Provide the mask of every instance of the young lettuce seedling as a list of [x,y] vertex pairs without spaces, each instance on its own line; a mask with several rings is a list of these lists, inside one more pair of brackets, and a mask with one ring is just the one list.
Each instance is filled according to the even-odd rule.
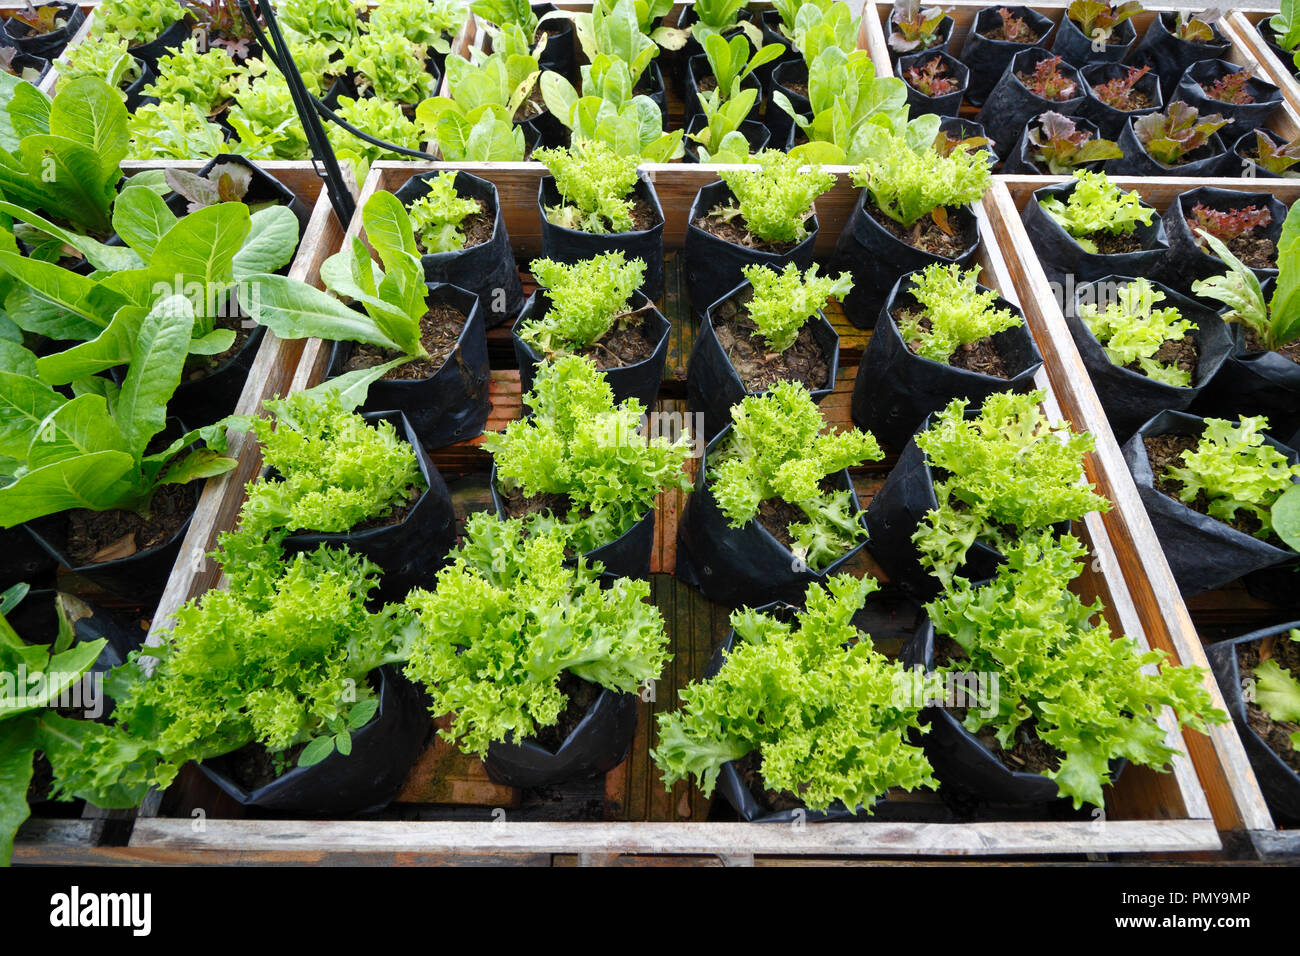
[[719,174],[736,198],[735,204],[721,205],[710,211],[709,215],[730,219],[740,216],[745,226],[754,237],[766,243],[798,243],[807,237],[806,221],[813,215],[815,199],[835,186],[835,175],[814,168],[808,169],[798,160],[778,150],[767,149],[756,155],[757,169],[723,170]]
[[1109,44],[1112,35],[1121,23],[1143,12],[1141,4],[1133,0],[1114,5],[1106,0],[1072,0],[1067,9],[1066,13],[1070,20],[1076,23],[1083,35],[1096,43],[1104,45]]
[[818,275],[818,268],[815,264],[802,274],[795,263],[787,263],[781,273],[757,263],[743,267],[742,273],[753,289],[753,294],[745,307],[758,332],[773,353],[784,352],[794,344],[800,331],[832,297],[841,302],[853,288],[850,273],[842,273],[837,277]]
[[434,254],[464,249],[465,236],[461,228],[465,219],[483,211],[482,203],[478,199],[460,197],[456,190],[456,172],[445,172],[427,181],[428,193],[411,203],[408,212],[417,242],[424,254]]
[[746,36],[735,36],[729,41],[716,33],[705,37],[703,44],[706,58],[717,84],[717,89],[724,100],[732,98],[740,92],[742,83],[758,68],[779,58],[784,51],[782,45],[773,43],[761,46],[750,57],[750,43]]
[[894,0],[891,21],[894,28],[887,39],[894,53],[902,54],[925,50],[937,45],[940,41],[937,30],[951,10],[936,6],[924,7],[920,0]]
[[1086,164],[1123,156],[1123,152],[1114,141],[1094,136],[1086,130],[1077,128],[1075,121],[1052,110],[1039,115],[1037,122],[1029,127],[1028,137],[1031,159],[1037,164],[1045,164],[1050,174],[1061,175]]
[[1094,253],[1099,251],[1093,236],[1100,234],[1115,236],[1131,234],[1139,224],[1150,225],[1155,209],[1143,206],[1139,194],[1122,191],[1104,173],[1081,170],[1074,173],[1076,185],[1065,202],[1054,196],[1040,201],[1041,208],[1059,224],[1086,251]]
[[547,218],[553,223],[568,228],[596,234],[627,232],[634,228],[632,196],[638,180],[636,155],[622,155],[601,141],[579,141],[568,149],[541,149],[535,151],[534,158],[546,165],[554,177],[562,202],[546,209]]
[[1152,158],[1167,166],[1177,166],[1188,162],[1191,155],[1208,144],[1211,136],[1228,123],[1227,119],[1218,114],[1201,116],[1195,108],[1181,101],[1173,101],[1164,112],[1149,113],[1134,121],[1134,131],[1139,142]]
[[1102,345],[1110,362],[1123,368],[1136,364],[1143,374],[1155,381],[1175,387],[1190,387],[1191,372],[1175,364],[1159,361],[1156,357],[1166,342],[1179,342],[1195,325],[1184,318],[1176,307],[1155,308],[1167,297],[1144,278],[1136,278],[1118,290],[1116,299],[1101,312],[1096,305],[1084,304],[1079,308],[1079,317]]
[[600,341],[617,324],[626,323],[635,317],[629,306],[629,300],[644,278],[646,266],[641,259],[626,260],[621,251],[612,251],[569,265],[546,259],[533,260],[530,268],[539,285],[547,290],[550,306],[544,315],[524,323],[520,330],[520,337],[542,355],[562,354],[589,347]]
[[959,349],[1023,324],[1023,318],[1010,310],[994,307],[998,294],[989,290],[980,291],[978,287],[979,269],[963,270],[956,264],[933,263],[911,278],[910,292],[921,307],[920,313],[910,313],[899,324],[900,333],[913,352],[932,361],[948,364]]
[[699,131],[689,135],[696,144],[700,163],[751,163],[749,142],[740,130],[757,98],[758,92],[751,88],[744,88],[734,97],[724,102],[716,90],[701,93],[699,97],[700,107],[706,119],[706,125]]
[[97,41],[109,37],[120,37],[134,46],[145,44],[157,38],[167,29],[186,15],[186,9],[174,0],[104,0],[96,9],[89,35]]

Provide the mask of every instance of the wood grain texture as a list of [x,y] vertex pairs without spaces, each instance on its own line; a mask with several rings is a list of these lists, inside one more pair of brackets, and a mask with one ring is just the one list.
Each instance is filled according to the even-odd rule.
[[1265,22],[1270,14],[1257,12],[1249,13],[1235,9],[1225,18],[1224,27],[1231,34],[1237,48],[1246,52],[1256,63],[1262,76],[1281,89],[1285,100],[1292,111],[1300,109],[1300,82],[1296,79],[1294,65],[1281,60],[1264,40],[1261,31],[1267,28]]

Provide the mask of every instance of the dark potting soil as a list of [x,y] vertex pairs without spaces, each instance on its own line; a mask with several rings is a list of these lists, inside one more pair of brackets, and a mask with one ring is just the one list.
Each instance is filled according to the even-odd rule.
[[[1008,378],[1006,363],[990,336],[976,342],[961,346],[950,355],[945,363],[950,366],[1002,379]],[[903,321],[916,317],[915,311],[908,309],[897,309],[892,314],[894,319],[901,329]],[[928,316],[921,315],[918,321],[923,331],[928,331],[931,325]],[[908,348],[915,354],[919,343],[907,342]]]
[[[1295,772],[1300,773],[1300,755],[1291,744],[1290,734],[1300,731],[1300,724],[1289,721],[1276,721],[1254,702],[1248,699],[1246,703],[1247,720],[1249,725],[1270,748],[1281,759]],[[1243,678],[1249,677],[1262,660],[1273,659],[1281,667],[1295,676],[1300,676],[1300,643],[1281,635],[1272,640],[1271,647],[1265,649],[1262,642],[1238,645],[1236,649],[1239,671]]]
[[801,808],[805,805],[797,795],[789,791],[776,791],[767,786],[761,771],[761,757],[756,749],[738,761],[736,765],[745,786],[759,797],[760,803],[770,811],[777,812]]
[[808,86],[807,81],[786,81],[781,85],[786,89],[792,93],[794,93],[803,98],[808,100]]
[[[1001,747],[991,726],[982,727],[975,735],[978,741],[1010,771],[1039,774],[1058,769],[1065,754],[1040,739],[1036,733],[1036,722],[1031,718],[1017,728],[1015,745],[1008,750]],[[970,659],[964,649],[948,636],[935,634],[934,661],[936,668],[951,664],[960,665]],[[945,708],[960,722],[964,721],[969,711],[966,707]]]
[[[1197,512],[1211,517],[1209,510],[1209,499],[1202,490],[1191,502],[1184,502],[1179,496],[1182,486],[1181,482],[1167,478],[1165,474],[1168,467],[1182,467],[1182,453],[1196,448],[1200,436],[1162,435],[1144,437],[1144,443],[1153,474],[1155,489],[1172,499],[1187,505]],[[1261,528],[1258,519],[1248,512],[1239,510],[1231,521],[1224,523],[1243,533],[1253,536]],[[1266,541],[1278,547],[1286,547],[1275,534],[1270,534]]]
[[743,216],[737,211],[731,216],[724,211],[728,208],[720,205],[705,215],[697,218],[693,223],[697,228],[726,241],[743,247],[782,255],[796,247],[797,242],[767,242],[759,239],[750,232]]
[[1142,242],[1139,236],[1135,233],[1112,235],[1104,233],[1095,233],[1087,237],[1096,245],[1098,254],[1109,255],[1140,251],[1142,247]]
[[149,517],[145,518],[131,511],[120,510],[94,511],[86,509],[73,509],[68,512],[67,555],[77,564],[96,563],[123,558],[162,544],[174,535],[193,511],[196,503],[197,487],[188,485],[163,485],[154,496]]
[[[436,305],[420,320],[421,341],[429,357],[401,365],[384,375],[382,380],[423,380],[437,373],[453,350],[467,320],[467,316],[449,305]],[[402,356],[401,352],[358,343],[343,368],[345,372],[374,367]]]
[[1131,87],[1122,98],[1115,98],[1111,101],[1102,100],[1108,105],[1115,109],[1127,112],[1144,109],[1152,105],[1150,97],[1144,92]]
[[[779,498],[769,498],[761,502],[755,519],[787,549],[793,549],[794,539],[789,530],[790,525],[797,523],[805,523],[808,519],[806,514],[798,507]],[[825,476],[819,483],[820,490],[826,494],[833,494],[839,489],[831,476]]]
[[235,331],[235,338],[230,348],[220,353],[212,355],[190,355],[185,362],[184,380],[191,382],[203,379],[235,356],[252,334],[256,326],[242,314],[234,316],[222,316],[215,319],[214,324],[216,328]]
[[[1154,360],[1165,365],[1172,365],[1190,374],[1194,379],[1198,361],[1198,349],[1195,336],[1189,332],[1177,340],[1166,340],[1156,352]],[[1141,365],[1135,360],[1124,367],[1142,375]]]
[[619,368],[636,364],[647,359],[653,354],[656,344],[646,332],[644,316],[634,315],[625,322],[621,320],[594,344],[578,351],[579,355],[593,360],[599,370]]
[[530,496],[523,493],[522,489],[516,487],[501,493],[507,516],[511,518],[525,517],[532,514],[549,512],[558,519],[565,519],[572,506],[571,498],[566,494],[558,493],[542,493]]
[[[1266,236],[1258,234],[1255,228],[1230,240],[1226,244],[1230,252],[1250,268],[1270,268],[1276,266],[1277,248],[1273,240]],[[1187,220],[1187,226],[1195,237],[1197,227],[1193,220]],[[1209,251],[1207,247],[1203,246],[1204,251]]]
[[[928,215],[921,218],[910,231],[878,209],[872,202],[866,202],[865,210],[878,223],[897,239],[925,252],[950,258],[955,258],[971,245],[974,239],[975,224],[968,223],[948,234]],[[948,208],[949,223],[955,219],[954,210]]]
[[[482,200],[476,200],[479,212],[466,217],[461,224],[461,230],[465,237],[462,250],[472,248],[490,240],[493,234],[494,218],[485,212]],[[417,233],[416,240],[417,247],[422,255],[429,254]]]
[[[1244,345],[1247,353],[1263,353],[1267,350],[1257,333],[1251,327],[1244,327]],[[1289,343],[1276,350],[1276,354],[1280,355],[1295,363],[1300,364],[1300,339]]]
[[770,353],[764,340],[758,333],[743,303],[732,299],[722,304],[714,313],[714,330],[722,349],[728,356],[747,391],[759,392],[778,382],[789,380],[801,382],[811,391],[826,387],[830,375],[829,360],[813,336],[811,320],[801,328],[794,344],[782,353]]
[[702,78],[697,78],[696,84],[697,88],[700,93],[708,93],[716,90],[718,86],[718,82],[715,76],[710,75]]
[[[1054,96],[1043,94],[1039,94],[1044,99],[1050,102],[1063,102],[1079,95],[1077,85],[1071,90],[1066,90]],[[1016,72],[1016,76],[1032,93],[1034,80],[1030,73],[1020,72]]]
[[603,690],[600,686],[577,677],[565,670],[559,678],[559,690],[568,697],[568,703],[560,713],[557,722],[551,726],[539,729],[534,738],[535,742],[553,754],[557,752],[570,735],[577,727]]
[[225,759],[225,769],[231,779],[249,793],[269,784],[297,765],[298,758],[306,745],[299,744],[282,753],[272,754],[260,743],[250,743],[228,755]]

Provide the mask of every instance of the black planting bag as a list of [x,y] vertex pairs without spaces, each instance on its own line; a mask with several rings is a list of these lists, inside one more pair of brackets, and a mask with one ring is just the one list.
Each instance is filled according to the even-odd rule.
[[1233,322],[1234,349],[1214,379],[1206,386],[1192,410],[1205,416],[1235,419],[1240,415],[1264,415],[1268,417],[1270,434],[1285,436],[1300,428],[1300,365],[1277,352],[1249,352],[1245,350],[1244,330]]
[[1062,62],[1058,70],[1064,75],[1073,76],[1076,84],[1076,94],[1065,100],[1049,100],[1030,91],[1016,73],[1030,74],[1040,62],[1052,59],[1053,55],[1040,47],[1032,47],[1016,54],[1007,65],[975,119],[982,124],[994,142],[994,149],[1001,158],[1006,159],[1022,132],[1026,123],[1048,110],[1070,117],[1078,112],[1085,100],[1084,89],[1077,70]]
[[[969,82],[970,70],[957,59],[942,51],[934,49],[900,56],[895,63],[895,76],[904,80],[907,90],[907,105],[913,115],[932,114],[943,116],[957,116]],[[927,64],[934,59],[940,59],[946,67],[950,76],[956,81],[957,89],[950,93],[938,95],[927,95],[916,89],[906,81],[904,74],[905,70]]]
[[[1001,172],[1005,175],[1053,175],[1045,163],[1040,165],[1033,158],[1033,148],[1029,139],[1030,126],[1041,120],[1041,116],[1028,121],[1013,149],[1004,161]],[[1098,127],[1091,121],[1080,116],[1072,118],[1078,130],[1088,133],[1093,139],[1102,138]],[[1074,169],[1092,171],[1100,171],[1104,161],[1094,160],[1080,165]]]
[[36,4],[35,9],[40,10],[50,6],[58,7],[58,15],[66,20],[65,25],[44,34],[37,34],[30,25],[14,17],[6,18],[0,26],[8,45],[13,45],[24,54],[49,61],[60,55],[84,22],[85,14],[77,3],[60,3]]
[[1133,85],[1135,90],[1146,95],[1151,105],[1130,111],[1119,110],[1102,101],[1096,94],[1096,88],[1112,80],[1127,76],[1130,67],[1114,62],[1103,62],[1084,67],[1080,72],[1084,87],[1086,100],[1079,108],[1078,115],[1096,124],[1104,138],[1117,140],[1129,119],[1159,111],[1164,107],[1158,75],[1153,72],[1144,75]]
[[[1005,7],[995,5],[978,10],[963,45],[959,58],[970,69],[970,78],[966,98],[972,105],[981,106],[1014,56],[1025,50],[1043,46],[1053,27],[1051,18],[1024,6]],[[1000,24],[998,9],[1008,9],[1039,35],[1032,43],[991,40],[983,35],[983,31],[990,30]]]
[[[576,66],[573,21],[562,18],[558,18],[541,23],[538,29],[547,34],[547,43],[538,59],[540,70],[556,72],[572,81],[577,76]],[[553,3],[541,3],[532,5],[533,13],[540,18],[557,10]]]
[[0,592],[18,583],[27,583],[36,587],[44,584],[48,575],[52,584],[52,574],[58,563],[55,556],[39,544],[24,524],[7,529],[0,528]]
[[1131,19],[1122,21],[1114,30],[1109,41],[1098,51],[1094,46],[1094,40],[1083,33],[1082,29],[1068,15],[1062,17],[1051,49],[1053,53],[1062,57],[1067,63],[1078,68],[1101,62],[1121,62],[1137,42],[1136,30]]
[[[1194,234],[1187,222],[1197,204],[1219,211],[1239,210],[1249,206],[1265,206],[1271,214],[1271,223],[1257,230],[1276,244],[1280,237],[1287,210],[1286,206],[1268,193],[1253,193],[1207,186],[1200,186],[1182,193],[1175,197],[1162,217],[1169,242],[1169,250],[1160,273],[1165,283],[1187,295],[1191,295],[1193,282],[1227,273],[1230,269],[1225,262],[1199,245],[1199,237]],[[1277,267],[1251,267],[1261,282],[1277,275]]]
[[145,43],[128,48],[128,53],[148,65],[152,70],[157,71],[159,58],[181,47],[185,40],[189,38],[194,24],[193,18],[188,14],[180,20],[173,23],[154,39]]
[[1243,104],[1234,104],[1211,98],[1205,89],[1226,74],[1241,72],[1244,68],[1220,59],[1199,60],[1189,66],[1178,82],[1174,97],[1196,108],[1202,116],[1217,113],[1230,122],[1218,132],[1224,142],[1234,142],[1244,134],[1265,125],[1270,116],[1280,107],[1282,100],[1281,90],[1273,84],[1255,77],[1248,79],[1245,85],[1254,102]]
[[1117,144],[1124,153],[1123,157],[1107,160],[1103,171],[1114,177],[1172,176],[1204,178],[1226,175],[1234,163],[1218,133],[1211,134],[1207,143],[1188,155],[1195,158],[1178,165],[1169,166],[1149,155],[1135,133],[1136,118],[1130,118],[1121,131]]
[[[745,120],[740,124],[739,131],[745,138],[748,143],[751,154],[757,153],[768,146],[771,138],[770,130],[761,121]],[[691,139],[691,134],[698,133],[707,128],[707,117],[700,113],[687,124],[683,144],[685,152],[682,162],[699,163],[699,145]]]
[[765,106],[764,119],[771,133],[771,142],[778,145],[791,142],[797,127],[792,117],[777,105],[771,93],[779,90],[788,97],[790,104],[800,116],[811,119],[812,109],[808,97],[793,90],[785,84],[796,82],[806,85],[808,81],[807,66],[801,57],[778,63],[771,74],[771,86]]
[[1231,50],[1231,44],[1215,24],[1209,24],[1216,38],[1207,44],[1180,40],[1172,31],[1176,23],[1177,11],[1162,11],[1150,24],[1130,57],[1131,64],[1140,67],[1147,64],[1160,77],[1161,89],[1166,102],[1170,101],[1181,77],[1188,67],[1199,60],[1224,58]]

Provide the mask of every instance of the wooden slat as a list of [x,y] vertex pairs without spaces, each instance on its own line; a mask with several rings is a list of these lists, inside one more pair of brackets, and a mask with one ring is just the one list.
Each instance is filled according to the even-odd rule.
[[1238,47],[1244,48],[1258,64],[1265,78],[1281,89],[1288,105],[1294,110],[1300,110],[1300,82],[1296,78],[1293,65],[1280,59],[1264,40],[1262,33],[1267,27],[1266,20],[1270,14],[1258,13],[1248,13],[1235,9],[1226,19],[1226,29],[1231,32]]

